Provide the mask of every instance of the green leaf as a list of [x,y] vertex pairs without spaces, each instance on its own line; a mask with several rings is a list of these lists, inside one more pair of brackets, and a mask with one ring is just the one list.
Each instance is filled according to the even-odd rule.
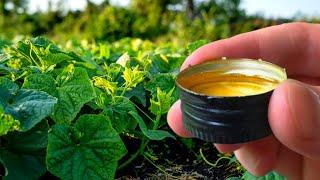
[[160,74],[153,75],[150,77],[150,81],[148,81],[145,85],[145,89],[151,92],[151,95],[154,96],[157,94],[157,90],[158,88],[162,91],[166,93],[167,93],[175,87],[175,76],[169,73],[158,73]]
[[13,93],[17,91],[19,88],[19,86],[13,82],[8,79],[4,77],[0,77],[0,88],[4,88],[9,90],[9,92]]
[[172,97],[173,91],[174,93],[174,88],[173,88],[167,93],[163,92],[160,88],[157,88],[157,93],[155,97],[154,95],[152,99],[150,99],[151,106],[150,104],[149,110],[154,114],[157,115],[162,115],[167,113],[171,106],[174,101],[174,98]]
[[16,119],[20,121],[21,129],[23,131],[27,131],[33,127],[42,120],[53,112],[54,105],[57,103],[57,99],[44,92],[40,91],[30,90],[21,89],[17,93],[12,99],[9,99],[4,107],[6,114],[10,114]]
[[195,146],[196,144],[194,140],[190,138],[191,139],[185,138],[180,138],[180,141],[186,146],[188,150],[192,150]]
[[95,97],[94,89],[85,69],[81,68],[75,68],[71,74],[66,75],[64,80],[61,80],[64,75],[60,74],[60,85],[57,89],[58,98],[58,102],[55,108],[54,114],[52,116],[53,120],[58,123],[70,123],[76,116],[84,104],[88,102]]
[[33,39],[31,39],[31,43],[36,46],[44,48],[50,47],[50,50],[55,52],[60,51],[60,49],[50,41],[44,37],[40,37],[42,36],[38,37],[37,37]]
[[242,179],[247,180],[286,180],[286,178],[273,171],[269,173],[264,176],[258,177],[254,176],[247,171],[246,171],[242,177]]
[[117,133],[112,127],[109,120],[105,117],[100,115],[82,115],[77,121],[73,127],[60,124],[55,125],[49,135],[46,161],[49,172],[62,179],[113,179],[116,169],[118,161],[127,153],[126,149],[121,139]]
[[114,63],[112,63],[108,65],[106,64],[103,65],[104,72],[106,76],[107,80],[114,82],[120,80],[118,79],[123,78],[120,75],[124,69],[121,65]]
[[55,81],[53,77],[47,74],[31,74],[25,78],[22,88],[31,89],[42,91],[46,92],[53,96],[57,97]]
[[160,130],[152,130],[148,129],[145,123],[141,117],[135,112],[134,111],[130,111],[129,114],[134,117],[136,121],[137,121],[142,132],[145,136],[152,140],[163,140],[165,138],[171,138],[176,139],[173,135],[166,131]]
[[46,121],[42,121],[29,131],[21,133],[12,133],[6,136],[2,137],[2,142],[0,149],[0,161],[4,166],[6,170],[5,180],[9,180],[24,179],[29,180],[37,179],[41,176],[46,172],[45,159],[45,149],[47,145],[47,141],[48,125]]
[[57,64],[63,61],[68,61],[72,60],[72,58],[66,54],[64,53],[57,53],[47,52],[47,54],[42,58],[46,64],[47,65],[52,65]]
[[95,95],[93,87],[87,73],[85,69],[76,67],[76,68],[69,66],[58,76],[56,82],[50,75],[42,74],[36,75],[34,74],[27,77],[23,86],[24,88],[41,90],[46,92],[58,98],[58,102],[55,106],[53,114],[51,116],[54,121],[58,123],[65,123],[69,124],[76,116],[84,104],[88,102],[95,97]]
[[135,88],[134,88],[129,91],[128,90],[125,94],[126,97],[130,99],[131,98],[136,98],[137,101],[144,106],[146,106],[146,93],[144,88],[142,84],[137,85]]
[[185,61],[186,57],[186,56],[179,54],[170,54],[168,57],[169,62],[170,72],[177,74],[180,72],[180,68],[184,61]]
[[110,102],[112,101],[112,97],[107,94],[98,88],[96,87],[94,87],[95,94],[96,96],[91,101],[86,104],[92,108],[92,109],[96,110],[100,109],[98,110],[104,109],[105,105],[109,103],[106,102]]
[[19,89],[18,85],[8,79],[4,77],[0,77],[0,105],[5,106],[6,102],[10,99],[11,99],[14,93]]
[[152,63],[150,68],[149,71],[152,74],[165,73],[169,72],[170,68],[169,66],[169,62],[168,62],[163,58],[161,58],[160,54],[156,54],[151,57],[151,63]]
[[134,118],[127,113],[130,111],[135,111],[135,108],[132,102],[127,98],[126,97],[116,96],[113,101],[112,101],[105,105],[104,111],[110,118],[112,125],[113,128],[119,133],[127,131],[130,129],[134,129],[135,128],[137,123],[136,122]]

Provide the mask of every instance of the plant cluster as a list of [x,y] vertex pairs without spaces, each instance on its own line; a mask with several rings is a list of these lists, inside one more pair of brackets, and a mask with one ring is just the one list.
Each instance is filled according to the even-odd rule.
[[[184,59],[194,50],[209,41],[201,40],[190,44],[186,47],[178,48],[169,44],[159,47],[149,41],[143,41],[139,39],[124,39],[111,43],[67,42],[64,46],[59,46],[42,37],[15,41],[0,41],[0,161],[5,170],[4,179],[38,179],[47,172],[62,179],[114,179],[116,171],[130,165],[135,159],[141,155],[149,161],[147,150],[150,141],[161,141],[167,138],[178,138],[167,130],[166,115],[172,103],[178,99],[178,94],[175,84],[175,78]],[[238,169],[243,169],[234,157],[223,156],[214,164],[205,159],[200,148],[200,155],[208,165],[217,167],[221,160],[230,160],[229,165],[235,164]],[[133,139],[140,144],[135,151],[129,150],[130,143]],[[186,148],[192,148],[193,141],[189,139],[181,142],[186,142]],[[254,177],[247,173],[242,178],[249,179]],[[268,176],[279,177],[274,173]]]
[[[113,179],[116,169],[126,166],[141,153],[151,140],[159,140],[176,137],[166,131],[161,129],[166,123],[164,116],[174,101],[178,99],[175,83],[175,76],[187,53],[193,50],[197,44],[190,45],[187,49],[158,48],[148,41],[142,41],[138,39],[126,39],[113,43],[78,45],[70,43],[62,49],[45,38],[39,37],[32,39],[26,39],[10,45],[3,45],[0,63],[0,159],[6,170],[6,179],[37,178],[42,175],[48,170],[54,175],[63,179],[79,179],[88,178]],[[126,137],[140,139],[141,144],[137,152],[127,155],[126,143],[122,140]],[[117,163],[123,158],[122,164]]]

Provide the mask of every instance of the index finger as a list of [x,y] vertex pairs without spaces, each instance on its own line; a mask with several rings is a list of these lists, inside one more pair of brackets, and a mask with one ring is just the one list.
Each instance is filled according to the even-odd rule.
[[206,45],[198,49],[188,57],[180,69],[185,69],[190,65],[194,65],[203,62],[223,57],[232,58],[241,58],[262,59],[279,65],[282,67],[286,68],[288,75],[295,75],[319,77],[320,75],[320,63],[319,59],[320,55],[320,24],[296,23],[285,24],[271,27],[243,34],[227,39],[214,42]]

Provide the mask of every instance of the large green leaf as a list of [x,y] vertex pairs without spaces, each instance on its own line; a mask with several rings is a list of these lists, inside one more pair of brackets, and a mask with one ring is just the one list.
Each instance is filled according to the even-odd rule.
[[130,100],[130,98],[134,99],[140,103],[141,105],[146,106],[146,92],[143,85],[141,84],[138,85],[134,88],[129,91],[128,90],[125,94],[126,98],[127,96]]
[[0,77],[0,105],[5,106],[7,100],[11,98],[12,98],[13,94],[19,89],[18,85],[8,79],[4,77]]
[[22,87],[28,89],[33,89],[43,91],[48,93],[53,96],[57,97],[55,82],[54,78],[51,76],[47,74],[31,74],[25,78],[24,83]]
[[[145,89],[149,91],[150,91],[152,96],[156,96],[157,94],[157,90],[158,88],[162,91],[166,93],[167,93],[175,87],[175,77],[173,74],[169,73],[158,73],[160,74],[153,75],[150,77],[150,81],[148,81],[145,85]],[[172,96],[174,97],[175,100],[179,99],[178,98],[178,93],[175,89]]]
[[170,62],[168,62],[163,58],[162,58],[160,54],[156,54],[151,57],[152,61],[151,68],[150,66],[149,72],[152,74],[165,73],[169,71],[170,70],[169,63]]
[[59,47],[58,47],[55,45],[49,40],[44,37],[38,37],[31,39],[31,44],[32,42],[34,46],[35,44],[35,46],[45,48],[50,47],[50,50],[55,52],[59,52],[60,51]]
[[17,91],[19,88],[19,86],[13,82],[8,79],[4,77],[0,77],[0,87],[4,88],[9,90],[9,92],[13,93]]
[[46,162],[47,160],[47,166],[50,172],[63,179],[113,179],[118,162],[127,151],[121,139],[116,131],[112,127],[109,120],[105,117],[100,115],[83,115],[77,120],[76,124],[72,127],[66,125],[60,124],[55,125],[49,135]]
[[33,127],[42,120],[53,112],[54,105],[57,103],[57,99],[54,97],[44,92],[40,91],[21,89],[17,93],[12,99],[9,99],[4,107],[6,113],[12,115],[16,119],[20,121],[20,126],[22,131],[27,131]]
[[45,149],[47,145],[47,141],[48,125],[46,121],[42,121],[29,131],[21,133],[11,133],[7,136],[1,137],[0,158],[1,163],[3,164],[6,170],[6,174],[4,178],[10,180],[24,179],[28,180],[37,179],[46,172],[45,159]]
[[24,88],[42,90],[58,98],[58,101],[56,105],[53,113],[51,116],[54,121],[58,123],[70,123],[76,116],[80,110],[83,105],[88,102],[95,97],[95,95],[93,87],[85,69],[81,68],[66,68],[57,78],[55,81],[50,75],[42,74],[33,74],[27,77],[23,85]]
[[[58,75],[60,76],[60,84],[57,88],[58,98],[58,102],[52,117],[57,123],[68,123],[72,121],[76,116],[80,110],[83,105],[88,102],[95,97],[95,95],[93,87],[87,73],[85,69],[81,68],[75,68],[73,72],[67,75],[63,74]],[[65,76],[66,79],[62,80],[61,79],[62,76]]]
[[175,139],[175,137],[173,135],[166,131],[162,130],[154,130],[148,129],[145,123],[141,117],[135,112],[134,111],[130,111],[129,114],[134,117],[136,121],[137,121],[142,132],[145,136],[152,140],[161,140],[168,137],[168,138],[172,138]]
[[114,127],[118,133],[124,132],[128,130],[129,129],[133,129],[137,126],[135,125],[137,124],[135,120],[132,116],[127,113],[130,111],[136,111],[134,106],[132,102],[127,98],[126,97],[116,96],[113,101],[105,105],[104,111],[110,118],[112,125],[113,129]]
[[72,60],[72,57],[71,57],[64,53],[55,53],[49,52],[44,56],[43,55],[42,59],[46,65],[52,65],[57,64],[63,61],[68,61]]

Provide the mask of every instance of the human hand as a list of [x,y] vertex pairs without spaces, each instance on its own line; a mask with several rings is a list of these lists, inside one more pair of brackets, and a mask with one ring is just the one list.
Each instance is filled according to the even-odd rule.
[[[273,132],[273,135],[260,140],[242,144],[215,144],[218,150],[223,153],[235,151],[235,155],[242,165],[251,173],[258,176],[263,175],[272,170],[276,171],[290,179],[304,179],[308,180],[319,179],[320,165],[320,85],[320,66],[320,24],[294,23],[290,23],[271,27],[243,34],[227,39],[214,42],[201,47],[189,56],[180,69],[206,61],[222,57],[233,58],[246,58],[267,60],[280,66],[285,68],[289,77],[296,80],[287,80],[280,84],[274,91],[269,104],[269,123]],[[180,107],[180,101],[177,101],[171,108],[167,115],[168,123],[175,133],[183,137],[191,137],[191,135],[183,128],[182,115]]]

